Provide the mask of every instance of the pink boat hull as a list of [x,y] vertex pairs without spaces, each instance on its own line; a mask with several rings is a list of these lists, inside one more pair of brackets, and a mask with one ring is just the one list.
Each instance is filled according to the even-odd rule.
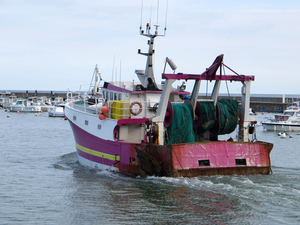
[[103,165],[110,168],[114,168],[117,171],[126,174],[143,177],[149,175],[176,177],[189,177],[219,175],[232,175],[236,174],[240,175],[249,174],[270,174],[271,167],[269,154],[274,144],[263,142],[238,142],[224,141],[202,142],[169,145],[165,146],[146,144],[138,144],[114,141],[104,140],[88,133],[71,122],[70,123],[74,134],[78,156],[81,159],[93,164],[95,168],[101,168]]

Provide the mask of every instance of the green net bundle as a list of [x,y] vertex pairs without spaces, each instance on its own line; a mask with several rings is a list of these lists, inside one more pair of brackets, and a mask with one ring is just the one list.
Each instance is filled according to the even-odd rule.
[[[229,99],[220,99],[217,103],[219,110],[219,118],[217,118],[217,109],[213,102],[201,102],[198,110],[196,114],[203,116],[202,122],[200,126],[193,131],[193,126],[192,109],[189,105],[183,104],[172,104],[173,112],[173,119],[171,125],[167,129],[167,137],[166,142],[167,144],[186,143],[192,142],[199,141],[199,135],[203,135],[204,133],[208,131],[213,135],[226,134],[232,133],[236,128],[240,114],[240,107],[237,101]],[[215,122],[219,119],[218,123]]]
[[[203,120],[201,126],[198,128],[197,133],[199,134],[207,132],[205,131],[209,131],[212,133],[216,135],[223,134],[228,134],[234,131],[236,128],[238,121],[240,113],[240,110],[238,102],[234,100],[230,99],[221,99],[217,101],[217,105],[219,110],[219,118],[216,115],[216,108],[212,102],[201,102],[200,105],[200,112],[203,116]],[[215,120],[219,119],[219,123],[215,126]]]
[[197,133],[201,134],[211,129],[215,122],[216,118],[216,108],[213,102],[202,102],[201,101],[199,110],[200,112],[198,113],[203,115],[202,125],[201,123],[201,125],[198,129]]
[[172,104],[173,110],[173,119],[171,124],[167,129],[168,136],[167,140],[167,144],[185,143],[194,142],[195,142],[195,136],[193,130],[193,121],[189,107],[185,104]]
[[237,101],[230,99],[220,99],[217,103],[217,104],[219,108],[220,114],[218,130],[218,134],[228,134],[234,131],[236,128],[240,114],[240,107]]

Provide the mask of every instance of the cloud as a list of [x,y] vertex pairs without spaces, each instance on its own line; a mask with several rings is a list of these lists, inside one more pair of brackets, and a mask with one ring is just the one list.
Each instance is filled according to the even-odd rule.
[[[141,20],[141,1],[66,1],[19,1],[1,1],[0,14],[0,42],[1,56],[0,73],[1,77],[14,77],[14,83],[7,79],[1,83],[0,89],[26,89],[66,90],[68,86],[89,81],[95,65],[98,64],[103,77],[109,81],[112,75],[114,56],[116,70],[122,73],[122,80],[131,81],[134,77],[134,69],[144,69],[146,58],[137,54],[137,48],[147,52],[147,39],[139,35],[139,28]],[[167,37],[158,37],[155,41],[155,73],[159,83],[166,56],[172,58],[178,66],[178,72],[193,73],[201,73],[211,64],[217,55],[225,53],[225,63],[241,74],[256,74],[256,80],[252,86],[253,93],[271,93],[275,91],[285,93],[296,93],[298,89],[297,85],[299,81],[297,70],[300,31],[297,27],[300,15],[300,4],[296,1],[209,1],[183,1],[176,0],[168,2],[167,23]],[[158,21],[161,26],[159,29],[161,34],[165,25],[166,11],[166,1],[160,1],[159,9],[157,14],[157,1],[144,1],[142,25],[150,21],[153,26]],[[286,81],[285,85],[280,77],[284,77]],[[288,80],[293,80],[292,84],[288,84]],[[280,86],[280,89],[273,86]],[[267,81],[270,85],[266,86]]]

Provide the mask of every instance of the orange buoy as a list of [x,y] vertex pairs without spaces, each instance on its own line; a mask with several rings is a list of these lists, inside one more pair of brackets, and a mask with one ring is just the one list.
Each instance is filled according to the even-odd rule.
[[105,119],[105,115],[103,114],[99,114],[99,118],[100,120],[104,120]]
[[19,114],[19,111],[17,111],[17,114]]
[[101,107],[102,114],[103,113],[108,113],[109,110],[107,106],[106,107],[105,105]]
[[44,113],[43,112],[41,109],[40,113]]

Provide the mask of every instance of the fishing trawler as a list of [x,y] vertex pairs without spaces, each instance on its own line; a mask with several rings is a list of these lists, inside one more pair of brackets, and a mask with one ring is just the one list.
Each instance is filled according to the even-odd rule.
[[[94,72],[92,81],[86,88],[82,85],[68,89],[68,98],[65,108],[65,115],[71,126],[75,139],[79,163],[91,168],[114,171],[135,176],[142,176],[192,177],[207,175],[222,175],[269,174],[271,169],[270,156],[273,144],[257,140],[255,126],[257,121],[249,114],[250,92],[250,86],[256,77],[240,75],[223,63],[223,55],[217,56],[212,65],[201,74],[175,73],[176,66],[171,59],[166,58],[165,68],[161,78],[165,80],[161,86],[156,83],[153,68],[154,42],[155,38],[164,35],[158,35],[158,26],[154,26],[156,31],[152,34],[149,23],[144,30],[140,27],[140,35],[147,37],[149,46],[147,54],[138,49],[138,53],[147,57],[145,70],[135,70],[140,82],[108,82],[102,81],[97,64]],[[242,86],[242,104],[230,99],[218,99],[221,81],[240,82]],[[214,82],[214,87],[209,99],[198,99],[201,80]],[[220,136],[231,133],[238,129],[238,136],[237,141],[230,137],[227,141],[219,140]],[[185,90],[185,81],[194,81],[193,89],[191,93]],[[176,88],[172,86],[176,80],[184,80],[183,84]],[[167,64],[173,69],[174,73],[165,73]],[[223,68],[231,71],[234,75],[224,75]]]

